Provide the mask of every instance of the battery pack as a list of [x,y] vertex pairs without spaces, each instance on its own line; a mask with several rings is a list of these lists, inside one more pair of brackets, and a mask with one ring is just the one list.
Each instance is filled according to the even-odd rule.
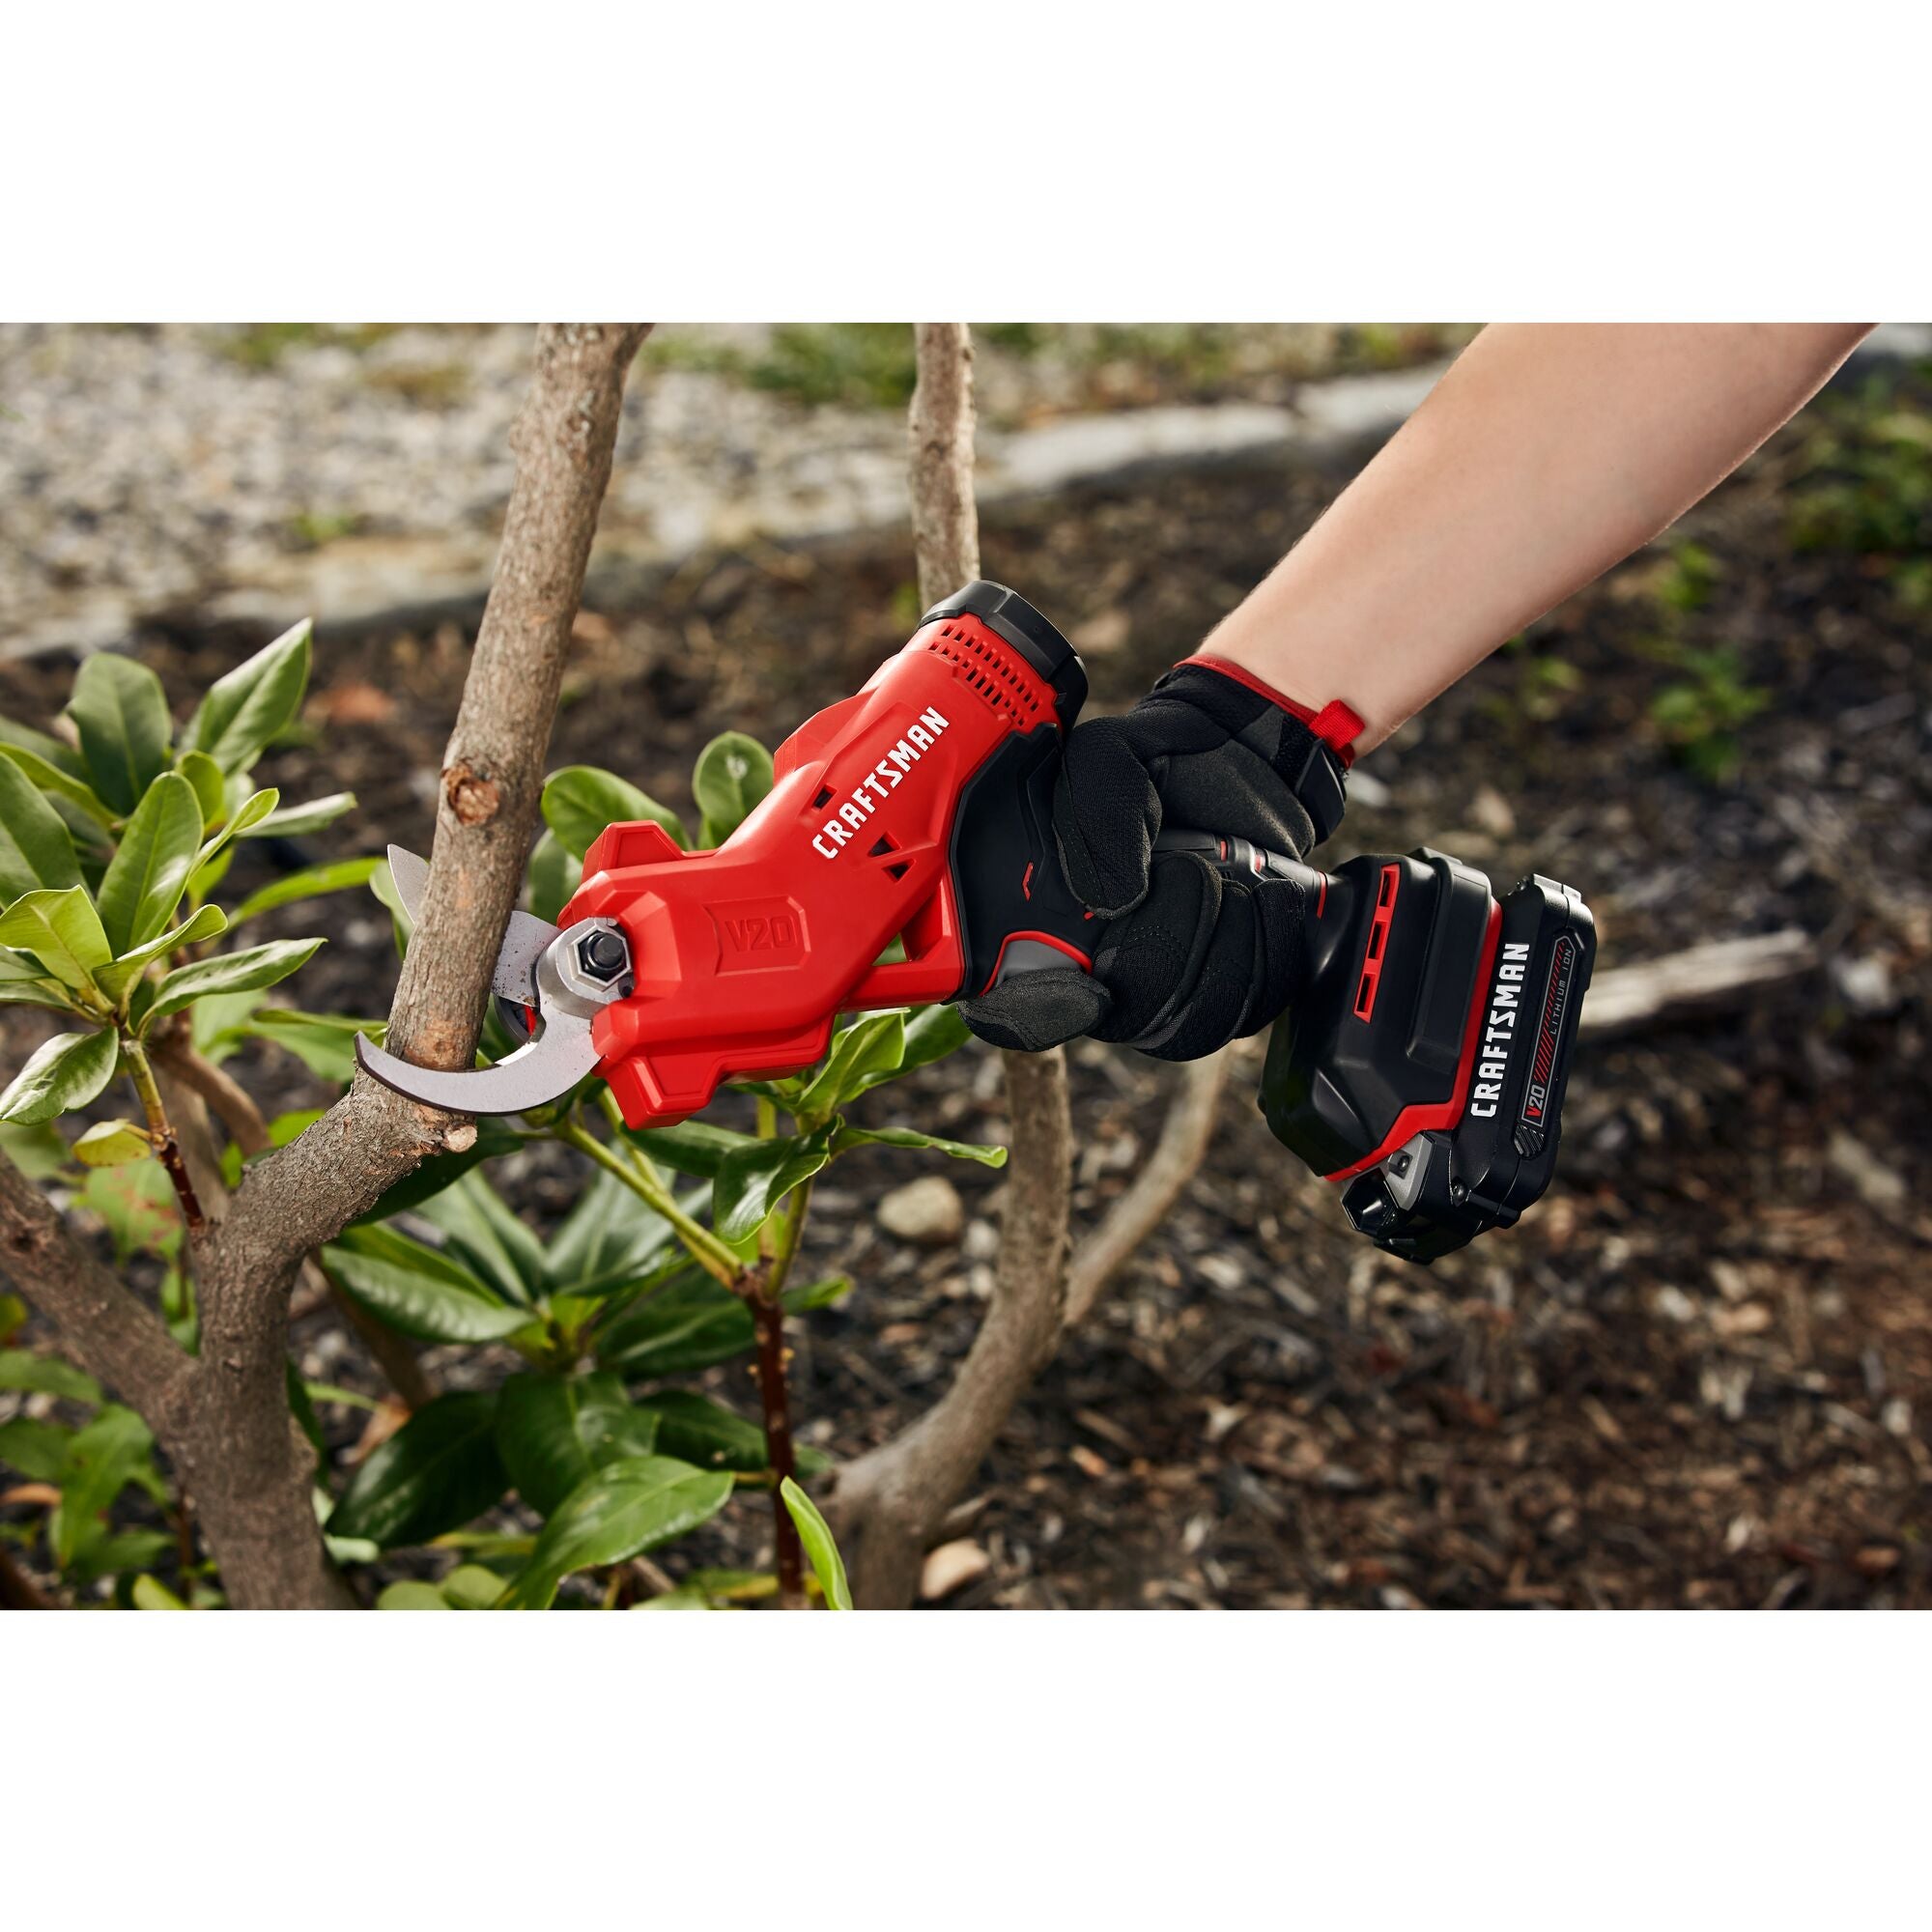
[[1595,953],[1594,920],[1576,890],[1539,875],[1522,880],[1498,902],[1484,873],[1424,847],[1407,855],[1360,858],[1340,868],[1312,929],[1313,966],[1309,987],[1273,1029],[1260,1102],[1273,1133],[1315,1171],[1342,1187],[1342,1205],[1355,1227],[1391,1254],[1425,1264],[1492,1228],[1510,1226],[1545,1191],[1553,1173],[1565,1088]]

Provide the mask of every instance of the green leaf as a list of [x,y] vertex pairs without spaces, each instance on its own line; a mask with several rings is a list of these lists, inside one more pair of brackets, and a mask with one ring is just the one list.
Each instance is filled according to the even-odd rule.
[[[953,1005],[936,1005],[915,1009],[905,1021],[903,1057],[895,1073],[881,1075],[880,1079],[891,1078],[943,1059],[966,1043],[973,1036]],[[862,1091],[880,1083],[877,1079],[867,1079]]]
[[99,1406],[105,1400],[99,1382],[79,1369],[56,1357],[34,1354],[18,1349],[0,1349],[0,1389],[45,1393],[91,1406]]
[[397,1611],[450,1610],[454,1607],[444,1597],[438,1585],[414,1579],[401,1579],[386,1585],[376,1601],[376,1609]]
[[68,1574],[73,1582],[85,1585],[101,1577],[150,1566],[173,1548],[173,1538],[166,1532],[156,1530],[134,1530],[114,1534],[99,1519],[82,1529]]
[[405,955],[413,923],[397,889],[390,867],[384,859],[372,874],[368,883],[372,894],[390,913],[398,957]]
[[701,1467],[749,1472],[768,1467],[767,1447],[761,1427],[709,1398],[690,1390],[668,1390],[640,1400],[637,1406],[658,1419],[658,1444],[662,1452]]
[[67,1450],[74,1433],[64,1427],[21,1416],[0,1424],[0,1463],[13,1467],[31,1480],[58,1485],[66,1471]]
[[[546,1263],[553,1293],[584,1296],[605,1295],[636,1284],[671,1251],[674,1238],[669,1224],[615,1176],[601,1170],[546,1246]],[[704,1209],[701,1194],[680,1205],[701,1215]]]
[[189,747],[209,753],[226,774],[248,770],[268,744],[293,722],[298,711],[310,670],[312,623],[304,619],[211,686],[187,731]]
[[714,1604],[757,1601],[771,1598],[779,1592],[778,1577],[768,1571],[701,1567],[689,1572],[683,1581],[683,1588],[699,1593]]
[[752,1235],[791,1189],[820,1171],[831,1158],[833,1127],[829,1122],[808,1134],[779,1137],[731,1151],[720,1164],[713,1191],[714,1227],[722,1238],[731,1242]]
[[238,836],[256,838],[274,837],[298,837],[323,829],[355,807],[355,793],[344,791],[288,807],[277,807],[244,828]]
[[39,1048],[0,1097],[0,1121],[28,1125],[49,1121],[65,1111],[88,1104],[113,1076],[118,1058],[118,1039],[111,1031],[57,1035]]
[[189,1605],[153,1576],[144,1574],[135,1577],[131,1586],[131,1600],[135,1608],[144,1611],[188,1611]]
[[95,977],[101,992],[111,1001],[118,1003],[128,988],[137,980],[148,966],[167,953],[218,937],[227,929],[228,922],[220,908],[213,905],[200,906],[183,924],[123,953],[108,965],[99,969]]
[[955,1158],[975,1160],[990,1167],[1002,1167],[1008,1159],[1008,1149],[994,1145],[957,1142],[909,1129],[892,1128],[869,1129],[854,1127],[841,1122],[835,1131],[833,1153],[840,1154],[857,1146],[879,1145],[937,1151]]
[[588,848],[609,825],[615,822],[651,821],[663,826],[682,849],[689,846],[689,838],[676,815],[614,774],[592,766],[569,766],[549,776],[541,795],[544,819],[571,857],[581,862]]
[[562,909],[577,890],[582,874],[581,862],[572,856],[554,833],[546,829],[537,842],[527,866],[528,908],[535,917],[557,923]]
[[595,1470],[622,1458],[649,1456],[655,1445],[659,1426],[655,1414],[631,1405],[620,1378],[611,1372],[566,1377],[524,1373],[508,1378],[498,1394],[497,1447],[512,1483],[529,1506],[547,1518]]
[[0,745],[0,761],[14,764],[39,791],[65,801],[74,810],[103,832],[112,828],[115,814],[80,777],[62,766],[51,763],[19,746]]
[[384,1549],[423,1542],[469,1521],[499,1500],[509,1484],[496,1446],[497,1398],[495,1392],[464,1392],[442,1395],[418,1411],[371,1454],[326,1522],[329,1536],[368,1540]]
[[563,1577],[582,1568],[617,1563],[678,1536],[717,1513],[732,1493],[729,1473],[703,1471],[664,1456],[618,1460],[585,1481],[557,1509],[539,1537],[528,1563],[503,1594],[501,1608],[535,1609],[549,1607]]
[[[477,1141],[465,1151],[433,1156],[384,1193],[372,1208],[353,1225],[379,1222],[429,1201],[480,1163],[519,1149],[526,1138],[514,1130],[485,1120],[477,1122]],[[264,1029],[264,1037],[280,1038],[280,1034]],[[314,1059],[307,1060],[312,1071],[321,1072]],[[339,1077],[345,1080],[350,1076],[345,1070]]]
[[0,1123],[0,1148],[27,1179],[37,1180],[62,1177],[69,1168],[69,1153],[66,1144],[50,1123],[22,1126]]
[[156,998],[141,1024],[144,1035],[157,1019],[187,1007],[204,995],[241,992],[273,985],[299,969],[324,942],[318,939],[278,941],[197,961],[172,971],[160,981]]
[[62,1502],[52,1538],[55,1559],[64,1570],[72,1562],[87,1535],[95,1529],[97,1520],[149,1460],[154,1438],[144,1422],[133,1410],[111,1404],[70,1440],[61,1483]]
[[0,1005],[23,1004],[70,1011],[82,1010],[73,992],[47,974],[33,955],[0,946]]
[[89,656],[80,667],[69,709],[79,733],[81,755],[96,794],[118,814],[130,813],[155,779],[169,768],[172,728],[166,701],[158,677],[147,667],[107,651]]
[[[354,1037],[358,1029],[380,1043],[384,1030],[384,1022],[353,1020],[288,1009],[262,1008],[237,1029],[242,1036],[264,1038],[292,1053],[320,1080],[345,1085],[355,1073]],[[461,1163],[458,1173],[476,1163],[465,1155],[444,1155],[424,1163],[419,1175],[445,1161]],[[456,1177],[446,1170],[446,1178],[414,1198],[420,1200]],[[411,1186],[408,1179],[398,1186]]]
[[137,1252],[166,1256],[178,1250],[184,1235],[178,1202],[166,1172],[157,1161],[89,1171],[78,1202],[100,1218],[113,1239],[118,1264],[124,1266]]
[[751,1312],[742,1300],[695,1264],[655,1293],[616,1318],[599,1335],[596,1348],[597,1360],[636,1380],[692,1372],[736,1356],[753,1347],[755,1331]]
[[100,920],[84,887],[77,885],[64,888],[34,890],[21,896],[0,917],[0,945],[31,952],[53,978],[77,990],[93,986],[95,971],[107,964],[112,955]]
[[725,1155],[760,1145],[756,1137],[691,1119],[673,1126],[625,1130],[627,1138],[645,1151],[655,1161],[689,1176],[714,1179]]
[[0,1348],[5,1348],[27,1320],[27,1312],[24,1302],[16,1295],[0,1293]]
[[308,1386],[301,1378],[296,1362],[292,1358],[285,1361],[285,1391],[291,1413],[318,1459],[318,1477],[321,1472],[321,1460],[327,1456],[327,1443]]
[[116,1120],[93,1124],[75,1140],[72,1151],[78,1160],[87,1167],[109,1167],[147,1157],[154,1151],[147,1131],[131,1122]]
[[385,1226],[370,1226],[348,1229],[339,1241],[325,1249],[325,1261],[348,1292],[403,1333],[423,1341],[475,1343],[501,1339],[528,1323],[527,1311],[507,1303],[456,1261]]
[[453,1608],[470,1610],[494,1608],[503,1590],[504,1582],[501,1577],[480,1564],[461,1564],[443,1578],[440,1587],[446,1603]]
[[851,1276],[842,1273],[827,1277],[813,1283],[783,1289],[779,1299],[786,1314],[795,1316],[835,1304],[850,1293],[854,1285]]
[[817,1577],[828,1608],[847,1612],[854,1608],[844,1566],[828,1523],[813,1502],[792,1478],[786,1477],[780,1486],[781,1496],[798,1531],[802,1545]]
[[272,787],[251,792],[233,809],[219,827],[201,845],[188,882],[192,895],[204,898],[225,874],[232,857],[231,841],[247,835],[273,814],[280,793]]
[[482,1173],[471,1171],[420,1206],[421,1214],[449,1237],[444,1253],[451,1252],[501,1297],[526,1307],[546,1291],[550,1281],[542,1244],[499,1197]]
[[80,777],[84,769],[77,752],[59,739],[0,714],[0,753],[21,751],[70,776]]
[[773,755],[754,739],[739,731],[726,731],[714,738],[700,753],[694,771],[693,793],[702,815],[701,843],[710,847],[724,843],[754,807],[770,792],[774,782]]
[[905,1045],[905,1009],[892,1009],[863,1015],[836,1035],[826,1062],[810,1078],[797,1104],[800,1116],[824,1116],[836,1110],[843,1101],[897,1073],[903,1064]]
[[376,857],[363,857],[312,867],[277,879],[244,898],[232,915],[231,923],[236,924],[277,906],[364,885],[383,860]]
[[204,831],[214,829],[226,815],[227,799],[225,778],[219,767],[205,752],[189,750],[181,753],[177,760],[177,771],[192,787],[200,812]]
[[216,1065],[231,1056],[243,1038],[244,1024],[262,1003],[264,995],[259,991],[208,997],[198,1001],[189,1013],[191,1039],[196,1050]]
[[202,816],[193,787],[181,774],[166,771],[151,783],[129,820],[96,895],[102,925],[113,952],[118,955],[146,944],[166,927],[196,862],[202,834]]
[[38,889],[58,889],[80,885],[81,877],[72,841],[65,823],[13,759],[0,756],[0,906]]

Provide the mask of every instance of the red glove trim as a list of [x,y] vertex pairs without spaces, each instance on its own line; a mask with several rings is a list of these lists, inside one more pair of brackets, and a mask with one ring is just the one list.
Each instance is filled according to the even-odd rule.
[[1179,663],[1208,668],[1232,678],[1308,725],[1315,735],[1332,750],[1346,769],[1353,764],[1353,740],[1364,730],[1364,720],[1343,700],[1332,700],[1318,712],[1292,699],[1234,661],[1211,655],[1193,655]]

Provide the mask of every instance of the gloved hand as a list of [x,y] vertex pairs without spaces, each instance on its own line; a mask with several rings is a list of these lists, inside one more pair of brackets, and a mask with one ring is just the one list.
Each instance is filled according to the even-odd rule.
[[1068,739],[1053,803],[1056,838],[1066,881],[1081,901],[1105,922],[1090,974],[1054,970],[1021,974],[958,1009],[972,1031],[994,1044],[1037,1051],[1085,1033],[1173,1061],[1199,1058],[1267,1024],[1292,1001],[1305,975],[1302,890],[1288,879],[1225,875],[1195,853],[1152,851],[1162,825],[1236,837],[1299,860],[1333,832],[1343,813],[1349,748],[1362,721],[1343,703],[1311,714],[1226,659],[1192,658],[1174,668],[1129,713],[1079,724]]

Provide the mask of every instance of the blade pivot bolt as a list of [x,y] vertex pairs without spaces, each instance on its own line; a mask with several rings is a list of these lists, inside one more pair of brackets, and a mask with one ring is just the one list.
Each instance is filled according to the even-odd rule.
[[599,929],[584,936],[578,946],[579,962],[587,977],[602,983],[610,983],[624,974],[629,967],[629,950],[621,934],[608,929]]

